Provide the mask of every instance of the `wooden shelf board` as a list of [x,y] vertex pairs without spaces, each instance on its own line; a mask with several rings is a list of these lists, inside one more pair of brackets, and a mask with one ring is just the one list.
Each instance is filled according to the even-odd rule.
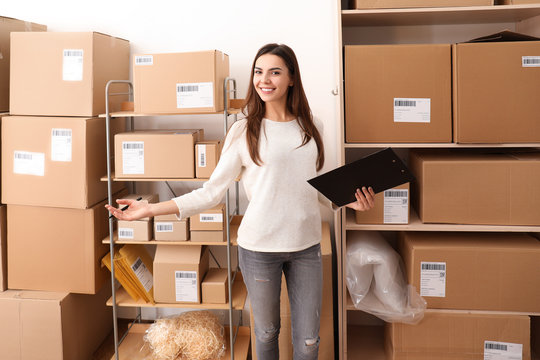
[[345,143],[343,147],[347,149],[360,148],[385,148],[389,147],[396,148],[540,148],[540,143],[518,143],[496,144],[467,144],[445,143]]
[[[161,116],[175,116],[196,115],[223,115],[225,111],[215,112],[206,111],[204,112],[196,112],[174,113],[138,113],[131,111],[121,111],[115,112],[110,113],[111,118],[128,117],[138,117]],[[227,114],[232,115],[238,114],[242,111],[239,109],[229,109]],[[99,117],[104,118],[106,117],[106,114],[100,114]]]
[[[143,339],[146,331],[150,326],[150,324],[137,324],[139,323],[133,325],[125,339],[120,345],[118,351],[119,359],[124,360],[144,360],[152,358],[151,355],[151,351],[145,343]],[[240,326],[238,330],[238,333],[234,347],[234,359],[243,360],[247,359],[250,345],[250,331],[249,327]],[[226,360],[231,358],[229,337],[230,331],[229,327],[225,327],[226,339],[226,354],[219,360]],[[117,359],[114,354],[111,360]]]
[[[116,178],[114,173],[112,172],[111,177],[113,181],[119,181],[128,182],[132,181],[141,182],[157,182],[161,181],[176,182],[203,182],[208,181],[208,178]],[[103,182],[107,182],[109,180],[106,174],[99,179]]]
[[349,325],[347,328],[347,345],[346,358],[351,360],[358,359],[381,360],[386,360],[386,357],[384,349],[384,326],[379,326]]
[[345,229],[348,230],[366,230],[389,231],[454,231],[459,232],[463,231],[478,232],[540,232],[540,226],[525,226],[503,225],[476,225],[454,224],[442,224],[422,223],[415,211],[411,209],[410,215],[409,224],[356,224],[355,219],[354,212],[347,210]]
[[376,9],[356,10],[342,10],[342,25],[346,27],[359,26],[399,26],[422,25],[461,24],[498,23],[517,22],[540,15],[540,4],[529,4],[525,5],[507,5],[485,6],[455,7],[423,8]]
[[[158,308],[179,308],[202,309],[225,310],[229,310],[229,304],[211,304],[203,303],[199,304],[187,303],[158,303],[154,304],[148,303],[141,299],[136,301],[132,299],[130,295],[126,292],[124,288],[119,288],[116,292],[116,298],[117,306],[124,307]],[[240,310],[244,308],[247,295],[247,290],[243,281],[242,274],[238,272],[232,289],[233,301],[233,309]],[[107,302],[107,306],[112,306],[112,296]]]

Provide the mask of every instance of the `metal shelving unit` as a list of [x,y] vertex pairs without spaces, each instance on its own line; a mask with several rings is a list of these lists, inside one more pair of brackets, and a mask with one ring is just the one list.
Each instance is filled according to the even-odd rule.
[[[113,327],[115,360],[124,359],[145,358],[135,354],[131,348],[137,344],[142,345],[141,329],[146,325],[141,324],[141,308],[146,307],[215,309],[228,310],[229,318],[229,325],[227,332],[230,342],[225,359],[234,360],[235,356],[239,359],[245,359],[248,353],[250,330],[240,326],[242,321],[242,311],[247,297],[247,291],[237,264],[233,272],[231,268],[231,252],[236,243],[232,236],[236,239],[236,231],[237,226],[235,217],[239,216],[239,184],[236,180],[235,185],[235,209],[230,212],[230,195],[228,189],[225,196],[225,219],[226,243],[220,245],[227,247],[228,288],[229,302],[221,305],[209,304],[150,304],[132,300],[123,289],[116,290],[115,285],[114,248],[115,244],[153,244],[158,245],[165,242],[152,241],[144,242],[135,242],[117,241],[114,229],[114,218],[109,218],[109,236],[102,241],[109,244],[111,257],[112,298],[106,303],[113,309]],[[113,118],[128,118],[130,122],[130,129],[134,130],[134,117],[150,116],[189,115],[223,115],[223,134],[226,135],[229,128],[229,117],[233,115],[233,123],[237,120],[238,109],[229,109],[229,98],[236,99],[237,90],[235,78],[226,78],[223,85],[224,89],[224,112],[200,112],[176,114],[142,114],[125,111],[111,113],[109,106],[109,99],[113,96],[128,95],[131,101],[133,97],[133,86],[131,82],[126,80],[112,80],[107,83],[105,92],[106,100],[106,114],[99,115],[106,118],[107,170],[107,175],[101,179],[108,182],[108,202],[112,207],[112,181],[161,181],[166,183],[170,190],[174,194],[168,182],[173,181],[203,182],[208,179],[116,179],[112,170],[111,157],[112,153],[111,144],[110,123]],[[117,310],[119,306],[126,307],[134,307],[138,309],[138,315],[129,326],[126,332],[120,340],[118,336]],[[119,84],[127,86],[127,92],[110,93],[111,84]],[[168,245],[184,246],[193,244],[183,241],[181,242],[166,242]],[[240,311],[238,323],[235,327],[233,316],[233,311]],[[119,349],[124,340],[128,340],[121,356]],[[216,245],[216,243],[198,243],[195,245]],[[132,328],[134,333],[130,335]]]

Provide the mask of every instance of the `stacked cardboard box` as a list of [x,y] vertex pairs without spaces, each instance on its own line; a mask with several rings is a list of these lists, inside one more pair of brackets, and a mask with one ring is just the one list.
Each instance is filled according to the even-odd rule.
[[[147,217],[134,221],[117,220],[118,232],[118,239],[136,241],[149,241],[153,239],[153,217]],[[131,200],[139,199],[142,201],[146,201],[149,203],[155,203],[159,202],[159,196],[156,194],[145,194],[139,195],[135,194],[131,194],[123,198],[126,199],[133,199]]]
[[170,215],[161,215],[154,217],[154,236],[155,240],[162,241],[185,241],[189,240],[189,219],[178,220],[177,216],[174,214]]
[[220,204],[215,207],[204,211],[199,214],[190,217],[190,238],[192,242],[221,242],[225,241],[226,234],[225,233],[225,204]]

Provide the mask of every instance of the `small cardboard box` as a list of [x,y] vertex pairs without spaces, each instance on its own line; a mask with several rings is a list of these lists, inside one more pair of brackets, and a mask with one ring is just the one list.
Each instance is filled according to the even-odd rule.
[[[2,202],[8,204],[86,209],[107,198],[107,183],[99,180],[107,171],[106,136],[106,122],[104,118],[33,117],[19,116],[2,117]],[[125,120],[120,118],[111,121],[111,134],[125,131]],[[113,182],[113,193],[125,187],[123,182]]]
[[[124,240],[143,241],[148,241],[152,240],[153,230],[153,218],[146,217],[135,221],[118,220],[118,239]],[[142,198],[141,201],[148,201],[148,203],[155,203],[159,202],[159,198],[158,194],[130,194],[123,199],[133,199]]]
[[224,268],[210,268],[204,279],[202,283],[202,302],[206,304],[224,304],[228,302],[228,269]]
[[451,84],[451,47],[447,44],[422,44],[420,45],[357,45],[345,46],[345,138],[348,143],[362,142],[375,143],[402,142],[422,143],[431,142],[448,143],[452,141]]
[[[128,41],[96,32],[16,32],[11,34],[10,110],[11,115],[60,116],[75,116],[90,117],[105,113],[105,88],[108,80],[129,80],[129,60],[130,46]],[[128,100],[127,95],[121,95],[110,98],[110,111],[119,111],[121,102]],[[125,87],[111,86],[111,93],[127,92]],[[30,83],[33,91],[27,91]]]
[[494,0],[350,0],[350,9],[373,9],[400,8],[439,7],[454,7],[477,6],[489,6],[494,5]]
[[222,142],[219,140],[215,140],[213,141],[210,140],[206,141],[201,141],[197,142],[196,147],[196,178],[209,178],[218,163],[221,152],[221,148]]
[[524,233],[472,233],[432,232],[405,232],[401,234],[400,249],[404,262],[409,284],[413,285],[426,301],[428,308],[469,310],[510,311],[529,313],[540,312],[540,279],[535,275],[540,274],[540,243],[536,238]]
[[10,290],[0,293],[0,331],[2,359],[54,360],[91,359],[93,354],[110,332],[112,328],[112,308],[105,305],[111,294],[111,286],[109,281],[97,295],[88,295],[72,294],[64,292],[50,292]]
[[0,292],[7,290],[7,209],[6,205],[0,205]]
[[[101,258],[109,251],[109,246],[101,242],[109,233],[108,220],[108,212],[104,206],[107,201],[103,201],[88,209],[76,209],[14,205],[9,204],[7,209],[8,241],[8,285],[10,289],[16,289],[69,292],[73,293],[96,294],[110,276],[107,269],[101,266]],[[127,191],[116,193],[113,200],[126,195]]]
[[195,143],[204,137],[204,130],[150,130],[144,131],[127,132],[115,135],[115,165],[117,178],[195,178],[194,154],[195,150]]
[[229,60],[228,55],[216,50],[178,53],[148,54],[138,54],[134,56],[133,65],[134,102],[135,113],[182,113],[219,112],[224,110],[224,81],[229,75]]
[[[496,349],[504,349],[504,345],[508,346],[502,356],[508,359],[512,358],[526,360],[531,360],[530,341],[530,320],[528,316],[519,315],[454,313],[450,312],[439,312],[435,313],[426,313],[422,321],[415,325],[396,323],[387,323],[385,330],[385,346],[387,358],[393,360],[402,360],[413,359],[426,360],[439,359],[443,360],[500,358],[492,352]],[[492,357],[486,357],[490,352]]]
[[409,166],[416,178],[411,191],[413,204],[421,220],[425,223],[487,224],[494,225],[540,225],[540,175],[540,152],[509,153],[505,154],[470,151],[432,150],[410,150]]
[[[540,122],[538,116],[538,95],[540,91],[540,39],[507,32],[490,35],[480,42],[453,44],[453,102],[454,142],[459,143],[540,143]],[[506,41],[507,38],[515,41]]]
[[212,208],[198,214],[190,217],[190,231],[220,231],[224,230],[225,208],[225,204],[222,203]]
[[355,211],[356,224],[409,224],[410,202],[410,194],[409,183],[405,183],[388,190],[379,193],[374,196],[375,204],[373,208],[368,211]]
[[226,241],[226,234],[224,230],[190,230],[190,240],[193,242],[222,242]]
[[9,112],[9,90],[10,68],[10,32],[31,31],[46,31],[48,26],[11,18],[0,16],[0,112]]
[[157,245],[153,266],[154,276],[154,298],[157,303],[201,303],[201,284],[203,279],[209,268],[209,252],[207,247],[194,245],[193,246]]
[[186,241],[190,239],[189,230],[189,219],[178,220],[177,216],[173,214],[171,215],[161,215],[154,217],[154,236],[155,240],[164,241]]

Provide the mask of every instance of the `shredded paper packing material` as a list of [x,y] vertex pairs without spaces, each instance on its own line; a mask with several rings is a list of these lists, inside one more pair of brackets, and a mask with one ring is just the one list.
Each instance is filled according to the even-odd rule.
[[412,324],[416,324],[422,319],[426,306],[426,302],[416,291],[414,287],[406,283],[402,261],[399,255],[387,242],[378,231],[356,231],[347,238],[346,278],[348,291],[356,308],[372,314],[388,322],[400,322]]
[[213,360],[222,358],[225,353],[225,343],[224,329],[216,315],[208,311],[189,311],[173,317],[158,319],[148,328],[144,337],[145,344],[149,346],[152,351],[153,360]]

